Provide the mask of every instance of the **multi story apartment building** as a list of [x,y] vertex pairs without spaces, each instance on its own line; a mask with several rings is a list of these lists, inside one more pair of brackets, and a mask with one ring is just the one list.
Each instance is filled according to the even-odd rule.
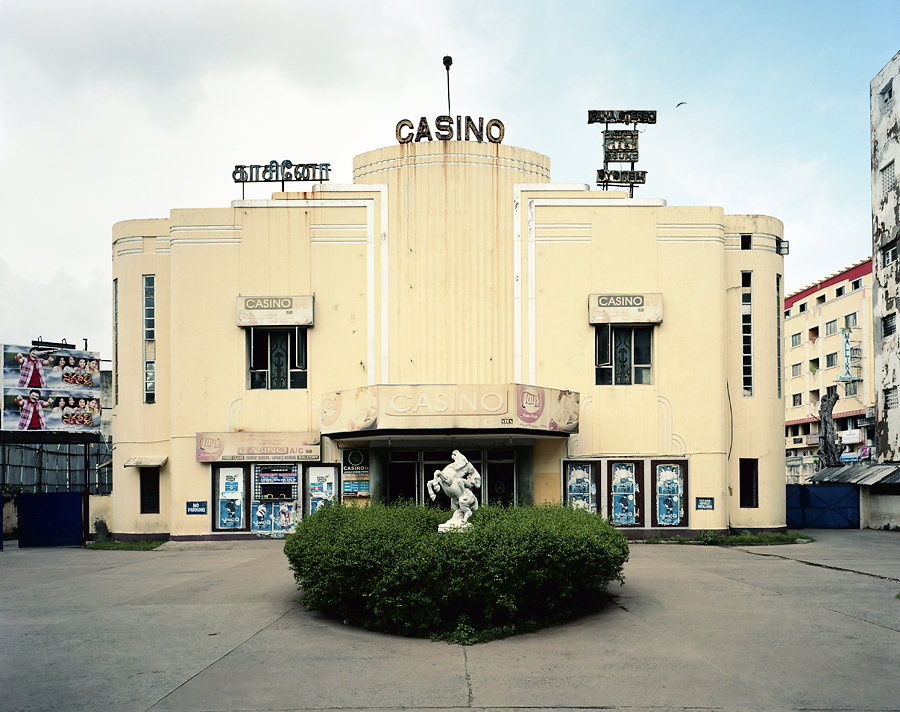
[[897,395],[900,382],[900,341],[897,334],[897,313],[900,302],[900,262],[897,258],[900,229],[900,191],[898,187],[896,163],[900,158],[900,113],[894,94],[900,90],[900,52],[898,52],[870,83],[871,155],[872,206],[874,277],[873,322],[874,352],[878,425],[876,430],[875,447],[879,462],[900,460],[900,402]]
[[818,463],[820,400],[828,393],[836,393],[840,397],[833,410],[835,425],[844,446],[843,461],[869,460],[873,455],[875,391],[872,316],[873,282],[872,259],[867,259],[785,298],[784,363],[785,393],[785,446],[788,483],[804,483],[807,477],[816,471]]

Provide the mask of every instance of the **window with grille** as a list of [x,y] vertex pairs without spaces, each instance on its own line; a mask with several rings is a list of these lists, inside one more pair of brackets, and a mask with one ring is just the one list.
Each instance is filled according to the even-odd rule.
[[637,385],[650,384],[652,376],[652,326],[622,326],[603,324],[595,326],[595,357],[596,385]]
[[885,267],[893,263],[897,260],[897,240],[893,240],[881,248],[882,264]]
[[144,378],[143,401],[147,403],[155,403],[156,385],[156,378],[155,301],[155,275],[146,273],[143,277],[143,325],[144,341],[143,345],[144,355]]
[[271,328],[250,327],[247,331],[247,342],[249,366],[249,389],[266,389],[270,390],[291,389],[305,389],[307,385],[307,333],[305,327]]
[[155,340],[155,275],[143,275],[143,307],[144,329],[144,340]]
[[898,394],[897,387],[892,387],[890,388],[884,389],[883,393],[884,409],[889,410],[896,409],[898,404]]
[[743,396],[748,397],[753,396],[753,331],[752,308],[752,272],[744,270],[741,274],[742,279],[741,294],[741,327],[742,349],[742,378]]
[[881,175],[882,191],[883,195],[895,189],[897,185],[895,173],[894,163],[893,161],[881,170]]
[[845,385],[845,396],[849,397],[853,397],[858,395],[859,381],[848,381]]
[[792,335],[791,340],[791,348],[799,347],[801,344],[801,333],[797,333]]
[[826,355],[826,368],[832,368],[837,366],[837,360],[838,356],[837,351]]
[[896,312],[892,312],[882,318],[882,333],[883,337],[887,337],[896,333]]

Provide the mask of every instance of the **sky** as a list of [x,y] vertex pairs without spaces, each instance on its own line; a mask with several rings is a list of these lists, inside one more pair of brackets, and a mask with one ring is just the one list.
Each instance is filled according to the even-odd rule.
[[[72,343],[111,356],[111,234],[113,223],[131,218],[166,217],[174,207],[227,207],[242,194],[230,175],[235,165],[282,160],[332,163],[331,183],[352,183],[352,157],[393,143],[396,121],[446,113],[448,79],[441,58],[451,55],[450,86],[452,113],[503,121],[506,143],[550,156],[552,182],[593,184],[603,159],[602,126],[586,124],[589,109],[656,109],[659,122],[641,128],[639,169],[647,171],[647,183],[634,196],[665,199],[669,205],[717,205],[730,214],[768,214],[783,221],[791,254],[784,259],[787,295],[868,257],[871,252],[869,82],[900,48],[900,0],[811,1],[647,0],[437,2],[261,0],[0,0],[0,343],[29,344],[35,338]],[[273,186],[251,185],[247,198],[267,198]]]

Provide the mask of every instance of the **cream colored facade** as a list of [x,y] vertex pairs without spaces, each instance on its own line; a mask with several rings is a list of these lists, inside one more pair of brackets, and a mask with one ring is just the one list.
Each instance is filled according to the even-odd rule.
[[867,259],[785,298],[784,365],[785,391],[785,445],[788,483],[805,483],[807,477],[818,470],[819,422],[820,399],[831,389],[840,396],[833,410],[836,429],[844,446],[843,461],[869,460],[873,458],[875,390],[872,315],[873,284],[872,259]]
[[[176,538],[280,533],[276,525],[257,526],[258,505],[287,504],[293,516],[304,516],[329,494],[356,503],[407,496],[426,502],[424,483],[458,448],[482,471],[481,502],[521,503],[569,500],[637,531],[779,528],[785,524],[784,449],[781,444],[782,224],[770,217],[727,215],[717,207],[669,207],[662,201],[551,183],[547,156],[495,142],[413,141],[356,156],[353,185],[316,185],[312,191],[275,193],[271,200],[238,200],[227,208],[172,210],[167,219],[126,221],[114,225],[116,408],[112,531],[121,537],[164,533]],[[305,360],[290,352],[292,386],[275,390],[276,354],[286,329],[305,342]],[[311,315],[283,306],[311,303]]]

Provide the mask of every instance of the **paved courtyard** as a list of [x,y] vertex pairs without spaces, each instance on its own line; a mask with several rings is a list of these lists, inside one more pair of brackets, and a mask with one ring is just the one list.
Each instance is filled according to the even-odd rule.
[[154,552],[93,551],[80,549],[17,549],[13,544],[0,553],[0,710],[121,712],[340,710],[654,710],[899,710],[900,702],[900,534],[892,531],[809,531],[818,541],[803,545],[739,548],[633,544],[624,586],[614,585],[615,605],[562,627],[471,647],[396,637],[355,629],[307,611],[296,603],[298,594],[278,541],[169,544]]

